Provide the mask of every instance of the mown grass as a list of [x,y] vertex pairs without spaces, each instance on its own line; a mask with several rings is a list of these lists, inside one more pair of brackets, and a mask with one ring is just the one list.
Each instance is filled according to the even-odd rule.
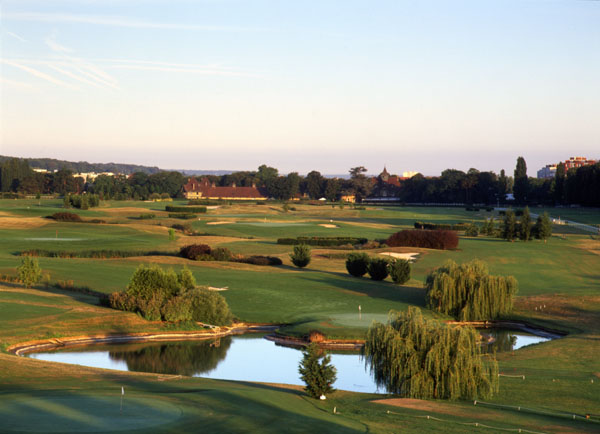
[[[238,242],[212,237],[213,245],[225,245],[237,253],[279,255],[286,265],[277,268],[225,263],[197,263],[176,258],[151,258],[153,262],[177,268],[188,265],[200,284],[230,288],[223,293],[237,317],[246,321],[288,323],[283,332],[299,335],[317,327],[332,337],[361,337],[372,319],[384,321],[389,309],[404,309],[411,304],[423,306],[422,282],[427,273],[448,259],[462,262],[477,258],[487,261],[493,274],[512,274],[518,279],[520,288],[513,318],[570,332],[565,338],[499,355],[500,372],[526,376],[525,380],[502,377],[500,393],[491,400],[495,404],[522,406],[541,412],[552,412],[555,416],[473,406],[466,403],[452,403],[450,414],[442,409],[427,411],[370,404],[373,396],[338,392],[324,403],[312,401],[296,391],[250,384],[185,378],[164,382],[151,375],[113,373],[0,356],[1,401],[10,402],[12,392],[27,397],[42,397],[40,390],[108,396],[125,383],[140,398],[164,400],[183,409],[181,419],[151,429],[157,432],[171,432],[205,424],[207,431],[259,431],[364,432],[388,432],[402,429],[411,432],[463,432],[469,428],[457,422],[475,421],[505,428],[525,428],[542,432],[597,431],[598,425],[570,419],[561,411],[600,418],[600,344],[600,312],[598,239],[572,233],[542,241],[511,243],[493,238],[461,238],[458,251],[411,250],[423,253],[413,268],[413,279],[405,286],[350,277],[345,271],[344,260],[315,255],[307,270],[299,270],[289,266],[289,246],[278,246],[275,242],[278,236],[363,236],[380,239],[400,228],[411,227],[415,220],[448,223],[476,220],[480,222],[491,213],[470,212],[457,208],[392,208],[359,210],[297,205],[297,210],[282,214],[275,206],[233,205],[214,210],[193,225],[207,232],[245,238]],[[28,292],[15,286],[0,292],[0,308],[5,310],[7,321],[0,321],[0,345],[29,339],[87,333],[161,330],[164,325],[147,322],[137,316],[95,306],[96,298],[57,290]],[[61,248],[59,242],[24,240],[54,236],[58,226],[62,237],[87,239],[68,242],[67,250],[112,249],[161,249],[171,245],[165,231],[145,230],[136,222],[124,226],[53,224],[37,228],[0,230],[0,272],[12,273],[21,260],[10,253],[27,248]],[[106,293],[124,289],[135,267],[151,259],[104,260],[40,258],[41,267],[51,275],[51,280],[73,280],[74,284]],[[210,220],[261,221],[259,217],[296,225],[205,225]],[[164,209],[164,204],[123,202],[100,209],[110,217],[114,207]],[[1,201],[0,210],[8,214],[27,206],[12,204],[19,201]],[[585,210],[571,210],[574,221],[596,219]],[[317,226],[330,220],[341,228],[330,229]],[[422,419],[424,414],[431,414],[447,422]],[[58,422],[70,412],[54,412]],[[358,304],[362,309],[362,318],[358,319]],[[332,415],[334,405],[341,414]]]

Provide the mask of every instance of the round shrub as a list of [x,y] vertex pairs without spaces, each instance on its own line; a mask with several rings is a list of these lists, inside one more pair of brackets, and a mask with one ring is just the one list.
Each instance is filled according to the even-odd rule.
[[133,312],[137,311],[137,304],[136,297],[130,295],[125,292],[115,292],[109,295],[109,305],[113,308],[119,310]]
[[378,281],[384,280],[388,276],[389,272],[389,261],[384,258],[373,258],[369,263],[368,269],[368,273],[371,279]]
[[211,251],[211,247],[207,245],[203,244],[194,244],[192,245],[185,246],[180,249],[180,256],[192,260],[200,260],[198,261],[207,260],[212,260]]
[[411,267],[409,261],[402,259],[397,259],[390,263],[389,271],[393,281],[398,284],[404,284],[410,280],[411,272]]
[[470,224],[465,231],[465,235],[468,236],[473,237],[477,237],[479,234],[479,229],[477,225],[473,224]]
[[350,274],[355,277],[361,277],[367,273],[370,260],[368,255],[364,253],[352,253],[347,256],[346,263],[346,268],[349,273]]
[[216,292],[203,289],[197,289],[186,292],[183,297],[186,299],[186,303],[190,305],[192,320],[218,326],[231,324],[233,317],[225,298]]
[[222,248],[220,247],[212,250],[210,254],[212,258],[216,261],[230,261],[232,257],[232,254],[230,250],[226,248]]
[[306,267],[310,263],[311,257],[311,249],[309,245],[303,244],[298,245],[294,246],[292,255],[290,253],[290,258],[295,266],[302,268]]
[[192,311],[191,304],[189,301],[189,299],[183,296],[176,296],[167,301],[161,308],[161,313],[164,320],[173,322],[178,321],[187,321],[192,319]]

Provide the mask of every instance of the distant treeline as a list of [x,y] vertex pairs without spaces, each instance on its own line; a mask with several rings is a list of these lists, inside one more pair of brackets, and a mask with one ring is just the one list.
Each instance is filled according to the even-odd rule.
[[[159,173],[162,170],[157,167],[150,167],[141,165],[112,163],[99,163],[77,162],[47,158],[24,158],[20,160],[26,161],[30,167],[48,170],[51,172],[62,169],[66,169],[76,173],[94,172],[98,173],[103,172],[121,173],[128,175],[137,172],[141,172],[149,174]],[[13,159],[13,157],[5,156],[0,156],[0,164]]]
[[[567,205],[600,206],[600,163],[566,171],[561,163],[553,179],[539,179],[526,176],[525,160],[519,156],[515,177],[507,176],[503,169],[498,176],[493,172],[481,172],[474,168],[466,172],[453,169],[444,170],[439,177],[428,177],[418,174],[409,179],[399,180],[399,185],[388,183],[383,178],[373,178],[363,175],[366,170],[363,166],[350,169],[351,179],[327,178],[313,170],[304,177],[295,172],[280,176],[278,169],[262,165],[255,171],[243,171],[222,175],[207,175],[208,180],[218,186],[260,186],[270,198],[281,200],[304,198],[315,200],[324,198],[330,201],[338,201],[344,196],[355,196],[358,201],[366,198],[383,197],[405,203],[478,204],[506,204],[509,194],[514,193],[515,202],[520,205]],[[75,172],[70,168],[79,163],[63,166],[56,172],[40,173],[32,171],[28,162],[39,161],[35,159],[9,159],[0,156],[0,190],[5,193],[34,194],[53,194],[64,195],[83,192],[97,194],[101,200],[110,199],[122,200],[129,199],[141,200],[183,197],[183,187],[189,178],[177,171],[158,171],[154,173],[136,171],[128,175],[125,167],[134,168],[144,166],[114,165],[112,172],[123,172],[116,176],[101,175],[86,184],[82,178],[73,176]]]

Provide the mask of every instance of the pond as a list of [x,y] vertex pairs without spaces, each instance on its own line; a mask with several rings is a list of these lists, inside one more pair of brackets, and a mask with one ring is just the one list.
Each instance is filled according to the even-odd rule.
[[[278,345],[263,338],[265,334],[252,333],[248,334],[224,337],[215,341],[190,341],[100,345],[75,347],[48,352],[28,354],[30,358],[124,371],[148,372],[162,374],[181,375],[230,380],[293,384],[302,385],[298,372],[298,366],[303,354],[300,350]],[[331,356],[333,365],[337,368],[337,380],[333,387],[342,390],[372,393],[383,393],[387,391],[378,388],[357,352],[333,352]],[[548,339],[519,332],[501,330],[495,341],[500,343],[500,351],[510,351],[532,343],[542,342]],[[491,350],[491,345],[486,345],[487,350]]]

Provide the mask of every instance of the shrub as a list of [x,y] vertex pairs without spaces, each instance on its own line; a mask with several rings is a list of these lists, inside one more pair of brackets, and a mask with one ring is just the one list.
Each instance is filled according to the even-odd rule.
[[[136,297],[141,300],[148,300],[152,298],[158,298],[162,300],[169,298],[180,292],[181,286],[177,274],[172,270],[165,271],[161,268],[157,266],[151,266],[147,267],[142,264],[134,272],[127,288],[127,293]],[[151,306],[147,307],[150,311]]]
[[468,228],[469,224],[460,222],[453,224],[436,223],[422,222],[417,221],[413,223],[415,229],[439,230],[447,230],[462,231]]
[[465,235],[468,236],[473,237],[477,237],[479,234],[479,229],[477,225],[473,224],[472,224],[468,226],[465,232]]
[[216,292],[203,289],[195,289],[184,294],[184,298],[190,307],[193,321],[196,321],[220,326],[232,324],[233,316],[223,296]]
[[180,256],[192,260],[212,260],[211,252],[212,250],[210,246],[203,244],[194,244],[185,246],[180,249]]
[[68,212],[58,212],[60,213],[55,213],[50,216],[45,217],[51,219],[58,221],[71,222],[82,222],[82,220],[80,216],[76,214]]
[[165,321],[175,322],[180,321],[188,321],[192,319],[192,307],[189,299],[183,296],[177,296],[170,299],[165,303],[161,307],[161,314]]
[[486,264],[480,260],[475,260],[458,266],[454,261],[449,261],[442,267],[436,269],[427,276],[426,283],[426,300],[428,308],[452,316],[461,321],[493,320],[500,316],[511,312],[513,305],[513,296],[517,293],[518,287],[516,279],[511,276],[507,277],[490,275]]
[[321,396],[334,390],[332,386],[336,379],[336,368],[331,365],[331,358],[320,349],[317,343],[312,343],[303,350],[303,357],[299,365],[299,371],[302,380],[306,385],[305,390],[310,396],[317,399]]
[[317,330],[311,330],[309,333],[307,338],[309,342],[323,342],[326,338],[326,337],[321,331]]
[[356,244],[364,244],[368,241],[366,238],[346,237],[300,237],[296,238],[279,238],[277,241],[278,244],[287,245],[291,245],[304,244],[312,246],[341,246],[347,244],[355,245]]
[[254,255],[249,257],[244,257],[232,259],[233,262],[247,263],[248,264],[263,266],[275,266],[282,265],[282,261],[280,258],[276,257],[258,255]]
[[361,277],[367,273],[370,260],[368,255],[364,253],[352,253],[347,256],[346,263],[346,268],[349,273],[350,274],[355,277]]
[[178,223],[176,223],[171,226],[172,229],[179,230],[186,234],[191,235],[195,234],[195,232],[193,228],[190,223],[186,223],[182,224]]
[[157,216],[155,214],[151,213],[144,213],[139,215],[138,219],[142,220],[149,219],[153,219]]
[[405,246],[438,249],[456,249],[459,241],[456,232],[445,230],[403,230],[392,235],[387,239],[386,244],[391,247]]
[[419,308],[410,305],[407,312],[391,313],[387,324],[375,323],[369,328],[363,351],[365,361],[374,377],[378,386],[386,388],[388,393],[398,394],[403,397],[423,399],[467,399],[488,398],[498,391],[498,366],[496,360],[489,357],[485,363],[476,339],[478,335],[473,327],[451,327],[423,317]]
[[169,300],[162,297],[162,294],[155,294],[149,298],[142,298],[137,300],[137,307],[138,311],[142,316],[145,319],[149,321],[160,321],[162,318],[161,309],[164,303],[165,303]]
[[195,219],[196,217],[196,215],[192,213],[169,213],[168,216],[170,218],[184,219],[188,220]]
[[125,292],[115,292],[109,295],[109,303],[110,307],[118,310],[135,312],[137,309],[137,304],[136,297]]
[[184,290],[193,290],[196,286],[196,281],[192,273],[188,268],[184,266],[184,268],[180,272],[177,277],[178,282]]
[[372,280],[380,281],[385,279],[389,273],[389,260],[385,258],[372,258],[368,266],[368,273]]
[[32,257],[27,256],[22,259],[21,265],[17,269],[18,276],[20,281],[28,288],[40,281],[42,274],[42,270],[39,265],[38,260]]
[[164,208],[167,212],[176,213],[187,213],[185,214],[193,213],[191,214],[206,213],[208,209],[204,206],[180,206],[168,205]]
[[533,229],[533,233],[536,238],[544,240],[544,241],[552,235],[552,226],[548,215],[545,211],[544,214],[538,216],[535,224]]
[[402,259],[396,259],[391,262],[389,267],[391,276],[393,281],[398,284],[404,284],[410,280],[411,272],[411,267],[409,261]]
[[293,253],[289,255],[292,262],[295,266],[300,268],[304,268],[310,263],[311,259],[311,248],[307,245],[301,244],[299,245],[295,245],[293,249]]
[[175,241],[176,237],[175,233],[175,229],[169,227],[168,232],[169,241]]
[[211,253],[210,254],[212,258],[216,261],[230,261],[232,257],[232,254],[230,250],[226,248],[219,247],[219,248],[212,249]]

